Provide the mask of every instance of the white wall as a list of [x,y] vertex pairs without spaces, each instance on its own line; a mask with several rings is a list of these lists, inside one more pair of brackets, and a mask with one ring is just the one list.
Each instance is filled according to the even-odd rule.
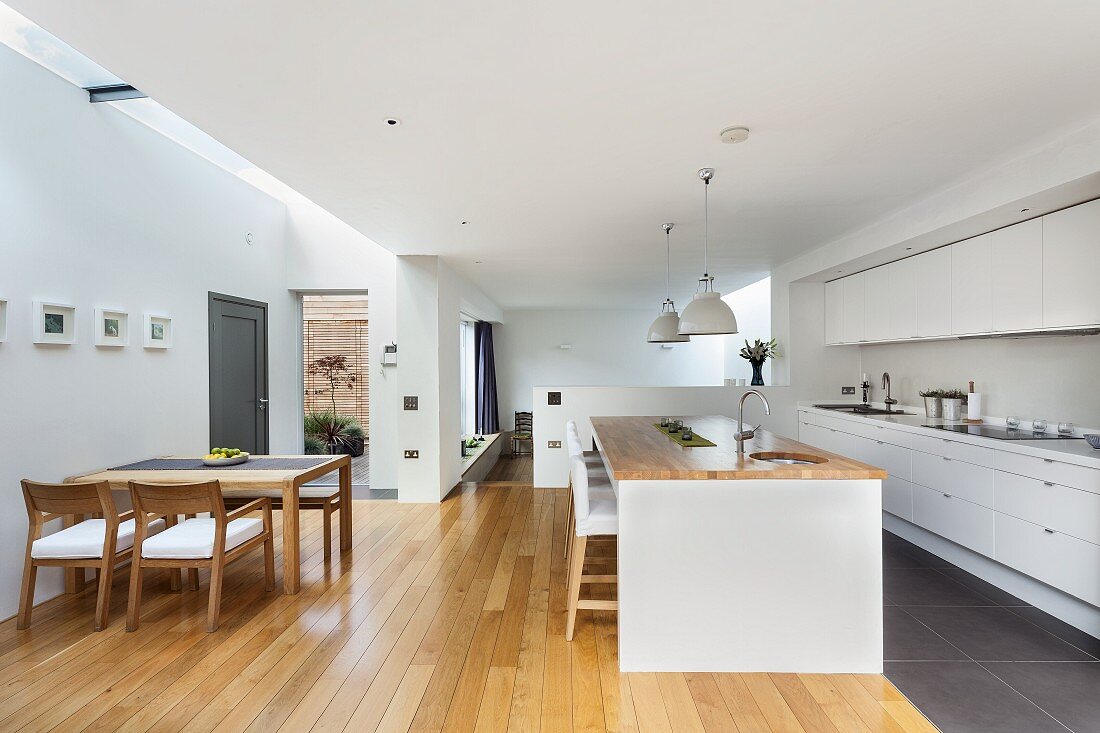
[[[531,391],[534,408],[534,486],[541,488],[565,487],[568,481],[569,463],[565,439],[565,425],[568,420],[576,420],[583,444],[588,450],[592,439],[590,417],[597,416],[648,415],[657,416],[724,415],[736,418],[739,399],[749,387],[577,387],[566,385],[537,386]],[[751,396],[745,406],[745,422],[750,426],[760,424],[765,429],[790,438],[797,438],[797,411],[792,389],[784,387],[758,388],[767,397],[772,415],[766,416],[758,399]],[[562,395],[561,405],[547,405],[548,391],[560,391]],[[548,441],[562,441],[562,448],[548,448]]]
[[[737,319],[739,334],[724,337],[724,378],[742,378],[749,382],[752,377],[752,368],[750,362],[740,356],[740,349],[744,347],[745,342],[754,343],[756,339],[766,342],[771,338],[771,278],[766,278],[724,296],[723,300],[731,307]],[[764,365],[763,372],[765,384],[775,384],[772,374],[772,360],[767,360]]]
[[890,372],[893,396],[905,404],[920,405],[919,389],[930,387],[952,387],[965,390],[970,379],[976,380],[976,391],[982,392],[982,406],[984,415],[1000,417],[1014,415],[1026,421],[1035,418],[1046,419],[1053,426],[1060,421],[1069,421],[1081,426],[1100,426],[1100,391],[1096,387],[1097,367],[1100,363],[1100,336],[1059,336],[1027,339],[959,340],[861,346],[861,371],[866,372],[873,387],[872,400],[881,401],[885,394],[879,387],[882,371]]
[[[59,481],[68,476],[155,455],[208,450],[208,379],[207,292],[216,291],[267,302],[270,353],[271,449],[292,452],[300,446],[296,348],[299,326],[296,300],[285,286],[285,206],[106,104],[89,105],[86,93],[7,48],[0,45],[0,85],[11,102],[0,107],[0,285],[0,297],[9,299],[8,342],[0,344],[0,498],[0,551],[8,560],[0,565],[0,618],[15,613],[27,523],[18,479]],[[77,306],[77,344],[70,346],[36,346],[31,343],[31,302],[37,298],[66,302]],[[100,305],[129,311],[132,343],[123,349],[96,348],[92,338],[93,309]],[[140,328],[143,310],[173,316],[174,347],[166,352],[142,349]],[[61,592],[61,571],[42,570],[35,595],[41,600]],[[254,245],[245,244],[245,232],[253,232]]]
[[302,292],[341,290],[367,292],[369,305],[369,408],[370,412],[369,437],[370,482],[373,489],[397,488],[400,450],[397,439],[397,415],[399,400],[396,367],[382,367],[382,346],[397,341],[396,313],[396,261],[394,255],[332,215],[304,198],[290,197],[287,206],[288,255],[286,281],[289,289]]
[[[494,330],[501,429],[510,430],[513,426],[514,411],[532,410],[532,388],[539,385],[687,386],[720,385],[723,378],[723,337],[696,337],[692,342],[674,345],[671,350],[645,341],[649,326],[657,315],[656,311],[624,310],[508,310],[505,315],[505,323]],[[561,350],[561,344],[572,345],[570,350]]]
[[416,395],[419,401],[419,410],[399,410],[397,422],[399,443],[398,450],[415,449],[419,451],[419,459],[399,458],[398,475],[399,500],[414,502],[439,502],[461,478],[460,371],[459,323],[461,313],[486,321],[498,322],[504,319],[500,307],[436,256],[402,256],[397,258],[396,298],[399,341],[397,381],[400,397]]

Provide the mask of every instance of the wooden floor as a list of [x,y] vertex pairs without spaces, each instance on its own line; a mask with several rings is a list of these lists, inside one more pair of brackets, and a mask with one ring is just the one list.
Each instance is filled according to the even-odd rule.
[[[167,593],[167,581],[149,574],[141,628],[130,635],[123,630],[127,571],[117,576],[109,629],[93,633],[94,586],[78,596],[65,596],[37,607],[32,628],[20,633],[11,620],[0,624],[0,731],[339,731],[737,731],[741,733],[934,731],[885,678],[875,675],[618,674],[616,655],[616,618],[612,612],[581,612],[575,641],[566,643],[563,543],[565,492],[502,484],[469,484],[455,491],[441,506],[357,501],[353,552],[324,563],[318,511],[307,513],[304,525],[302,593],[294,596],[263,592],[262,552],[228,568],[221,629],[212,635],[204,631],[206,581],[199,592]],[[595,586],[594,594],[610,598],[608,586]]]
[[520,455],[513,457],[503,454],[485,478],[485,482],[509,482],[530,484],[533,480],[533,458],[529,455]]

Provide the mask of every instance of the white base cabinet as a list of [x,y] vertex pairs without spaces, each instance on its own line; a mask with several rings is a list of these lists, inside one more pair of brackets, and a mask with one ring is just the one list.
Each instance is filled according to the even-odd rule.
[[890,476],[881,484],[883,510],[1093,605],[1100,606],[1100,470],[1014,452],[941,437],[936,431],[918,432],[897,430],[866,419],[799,411],[799,439],[804,443],[885,469]]

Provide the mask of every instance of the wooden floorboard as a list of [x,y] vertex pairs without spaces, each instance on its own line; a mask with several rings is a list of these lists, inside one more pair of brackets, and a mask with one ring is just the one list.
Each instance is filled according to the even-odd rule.
[[[0,730],[7,731],[480,731],[688,731],[762,733],[809,731],[899,732],[936,730],[880,675],[624,674],[618,673],[616,615],[608,611],[581,611],[574,641],[565,642],[564,490],[532,490],[528,458],[502,459],[482,484],[463,484],[440,506],[378,501],[355,502],[353,551],[324,560],[320,512],[302,514],[302,592],[295,596],[264,592],[262,552],[228,567],[221,627],[213,634],[205,633],[206,572],[200,592],[169,592],[163,576],[149,572],[140,629],[124,632],[128,570],[115,575],[109,628],[93,633],[94,583],[81,594],[58,597],[36,608],[32,628],[18,632],[12,619],[0,624]],[[614,586],[598,584],[589,589],[595,598],[614,598]]]

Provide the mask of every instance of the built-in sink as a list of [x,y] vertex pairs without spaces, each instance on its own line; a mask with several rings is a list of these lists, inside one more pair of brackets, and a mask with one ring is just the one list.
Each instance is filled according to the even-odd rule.
[[812,406],[816,408],[837,411],[844,411],[856,414],[889,415],[908,415],[913,414],[897,410],[888,410],[880,408],[876,408],[863,404],[848,404],[816,404]]
[[825,463],[828,459],[823,457],[810,454],[782,452],[758,452],[749,454],[749,458],[756,460],[788,465],[811,465]]

